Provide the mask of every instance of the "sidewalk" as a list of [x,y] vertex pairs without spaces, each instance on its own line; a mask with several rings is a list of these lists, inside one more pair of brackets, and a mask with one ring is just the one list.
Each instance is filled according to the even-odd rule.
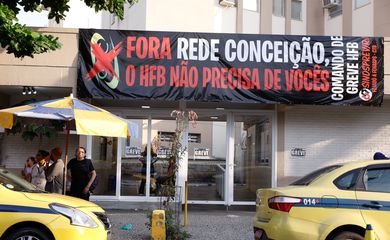
[[[188,225],[185,229],[192,235],[191,240],[216,240],[220,239],[227,240],[238,240],[253,239],[252,218],[254,216],[254,212],[248,211],[237,211],[215,210],[202,211],[198,210],[191,210],[188,214]],[[108,215],[110,218],[112,225],[113,240],[150,240],[150,232],[144,224],[149,221],[146,216],[148,211],[122,210],[107,210]],[[132,230],[122,230],[121,227],[126,224],[132,224]],[[181,217],[183,218],[183,213]]]

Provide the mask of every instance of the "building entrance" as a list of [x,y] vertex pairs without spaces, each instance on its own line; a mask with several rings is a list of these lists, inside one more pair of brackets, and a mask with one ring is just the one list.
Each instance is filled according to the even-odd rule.
[[[188,122],[183,132],[185,137],[182,139],[183,153],[176,181],[181,187],[185,180],[188,182],[188,203],[193,204],[214,204],[229,205],[240,204],[249,205],[254,204],[257,188],[273,187],[275,172],[273,163],[275,144],[272,111],[261,114],[257,112],[249,113],[243,113],[231,111],[212,111],[208,109],[195,110],[198,116],[196,123]],[[156,202],[160,200],[156,182],[168,173],[169,163],[168,159],[171,152],[177,125],[168,112],[164,118],[161,109],[158,114],[145,113],[143,117],[128,119],[139,126],[138,135],[130,138],[120,140],[109,138],[105,139],[97,138],[93,140],[93,159],[99,159],[98,172],[105,180],[101,182],[102,186],[95,195],[96,200],[105,199],[110,196],[121,201],[139,201]]]
[[226,161],[226,126],[226,115],[221,115],[217,116],[213,115],[206,116],[201,113],[199,113],[202,119],[195,124],[189,126],[188,141],[188,196],[189,201],[199,200],[208,201],[225,201],[225,196]]

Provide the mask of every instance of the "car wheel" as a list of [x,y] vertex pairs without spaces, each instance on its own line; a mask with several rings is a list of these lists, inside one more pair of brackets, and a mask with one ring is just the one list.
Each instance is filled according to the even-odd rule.
[[22,228],[15,230],[4,239],[7,240],[51,240],[52,238],[44,231],[40,229],[36,228],[28,227],[24,227],[26,228]]
[[339,233],[333,238],[331,239],[333,240],[363,240],[364,238],[364,237],[354,232],[344,231]]

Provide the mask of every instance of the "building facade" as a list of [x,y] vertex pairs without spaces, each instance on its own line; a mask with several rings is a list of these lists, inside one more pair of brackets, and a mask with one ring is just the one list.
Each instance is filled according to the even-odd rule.
[[[379,151],[390,154],[390,107],[388,82],[390,67],[385,61],[384,100],[381,107],[358,106],[258,104],[139,100],[135,101],[100,99],[89,99],[93,104],[98,105],[138,124],[139,134],[129,139],[94,137],[72,135],[71,154],[78,144],[87,147],[87,155],[92,158],[101,180],[92,199],[116,207],[124,206],[129,202],[159,202],[159,197],[154,194],[154,181],[159,175],[163,175],[167,168],[166,156],[176,127],[176,120],[171,116],[172,110],[191,111],[197,112],[198,118],[196,125],[188,124],[182,144],[186,150],[179,170],[178,179],[179,186],[184,186],[184,182],[188,180],[190,204],[254,205],[256,188],[284,186],[298,177],[329,164],[372,158],[374,152]],[[58,24],[47,20],[45,14],[37,16],[24,15],[19,18],[37,28],[41,32],[57,35],[63,45],[60,50],[37,56],[33,59],[17,59],[4,53],[0,53],[0,102],[2,109],[32,98],[40,100],[67,96],[71,93],[77,95],[78,28],[118,29],[155,31],[300,35],[390,36],[390,19],[387,15],[390,5],[386,0],[342,0],[337,1],[317,0],[246,0],[228,1],[168,0],[142,0],[137,4],[125,7],[125,21],[120,21],[116,16],[105,13],[95,14],[77,1],[71,0],[71,9],[66,20]],[[58,145],[65,148],[65,142],[62,134],[53,140],[43,138],[29,142],[24,142],[20,136],[3,133],[1,139],[0,164],[15,170],[23,167],[25,159],[41,148],[49,149]],[[148,145],[155,148],[159,159],[155,164],[150,156],[148,160],[145,189],[140,189],[140,169],[142,165],[139,160],[142,151]],[[24,86],[36,88],[37,94],[22,94]],[[386,50],[390,40],[385,38],[385,59],[390,53]],[[76,21],[82,15],[82,20]]]

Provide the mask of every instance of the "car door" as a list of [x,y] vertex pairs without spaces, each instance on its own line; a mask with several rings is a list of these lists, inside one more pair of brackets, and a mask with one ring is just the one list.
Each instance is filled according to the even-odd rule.
[[361,175],[361,187],[356,189],[356,195],[360,210],[366,224],[371,224],[373,227],[375,232],[380,239],[388,239],[390,235],[389,218],[390,220],[390,164],[376,164],[368,167],[365,170]]

